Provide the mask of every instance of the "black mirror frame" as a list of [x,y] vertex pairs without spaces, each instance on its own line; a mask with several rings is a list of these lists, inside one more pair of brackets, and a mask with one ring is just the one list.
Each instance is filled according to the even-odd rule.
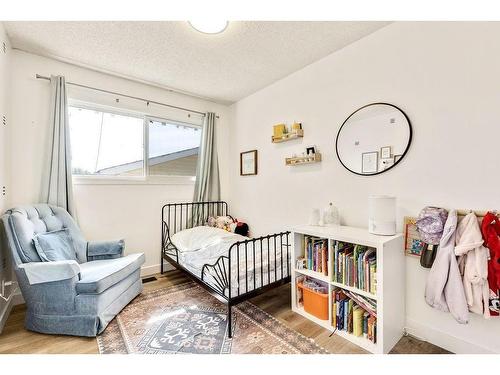
[[[337,133],[335,145],[336,153],[338,159],[342,166],[350,172],[354,174],[367,177],[381,174],[390,170],[400,163],[404,158],[408,152],[410,148],[412,142],[413,132],[412,126],[410,120],[404,111],[400,108],[395,105],[389,103],[383,102],[375,102],[363,106],[359,108],[350,114],[342,124]],[[402,113],[406,119],[408,123],[409,131],[409,136],[408,143],[405,150],[401,156],[401,158],[390,167],[382,171],[374,173],[366,174],[360,173],[353,171],[346,166],[342,161],[339,154],[338,145],[339,137],[343,127],[353,115],[365,108],[374,105],[387,105],[396,109]]]

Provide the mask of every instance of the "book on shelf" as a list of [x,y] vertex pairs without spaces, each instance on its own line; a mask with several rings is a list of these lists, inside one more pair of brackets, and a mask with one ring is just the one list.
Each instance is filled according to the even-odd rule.
[[328,277],[328,240],[310,236],[304,236],[304,262],[300,256],[297,260],[297,268],[300,269],[299,266],[303,265],[306,269],[320,273]]
[[333,253],[333,281],[368,292],[372,294],[376,294],[376,273],[377,269],[376,252],[374,248],[337,241]]
[[359,337],[364,337],[375,343],[376,341],[376,305],[374,301],[370,301],[345,290],[337,289],[332,292],[332,325],[335,329],[349,333]]

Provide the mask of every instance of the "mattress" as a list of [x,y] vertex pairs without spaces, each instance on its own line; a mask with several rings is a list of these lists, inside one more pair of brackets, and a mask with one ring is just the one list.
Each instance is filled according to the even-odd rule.
[[[244,244],[240,245],[238,251],[235,247],[231,253],[231,284],[231,298],[241,295],[284,278],[290,275],[290,251],[287,255],[286,247],[281,248],[279,238],[276,242],[276,252],[272,237],[269,242],[266,240],[247,243],[246,250]],[[203,226],[188,229],[175,234],[172,238],[172,242],[179,251],[179,263],[197,277],[202,278],[202,269],[205,264],[215,265],[221,256],[228,256],[230,247],[236,242],[248,240],[250,238],[227,232],[221,229]],[[228,260],[224,259],[225,274],[222,267],[208,267],[205,271],[203,281],[217,290],[224,288],[224,294],[229,297],[229,291],[222,279],[229,280],[229,267]]]

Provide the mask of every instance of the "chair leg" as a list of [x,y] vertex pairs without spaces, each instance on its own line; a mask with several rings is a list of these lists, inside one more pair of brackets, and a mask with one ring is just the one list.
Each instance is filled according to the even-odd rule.
[[232,338],[232,321],[231,306],[232,305],[228,304],[227,312],[228,326],[228,338]]
[[162,255],[161,257],[161,274],[165,273],[164,272],[164,260]]

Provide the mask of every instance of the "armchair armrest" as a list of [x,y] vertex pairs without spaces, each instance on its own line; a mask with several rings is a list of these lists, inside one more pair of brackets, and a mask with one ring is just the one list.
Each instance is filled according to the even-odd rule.
[[87,260],[90,261],[106,259],[111,259],[118,258],[122,257],[125,246],[125,243],[123,239],[112,241],[89,241],[87,245]]
[[70,279],[80,274],[80,265],[74,260],[61,260],[63,261],[43,262],[22,263],[18,267],[19,269],[24,271],[30,285],[45,283]]

